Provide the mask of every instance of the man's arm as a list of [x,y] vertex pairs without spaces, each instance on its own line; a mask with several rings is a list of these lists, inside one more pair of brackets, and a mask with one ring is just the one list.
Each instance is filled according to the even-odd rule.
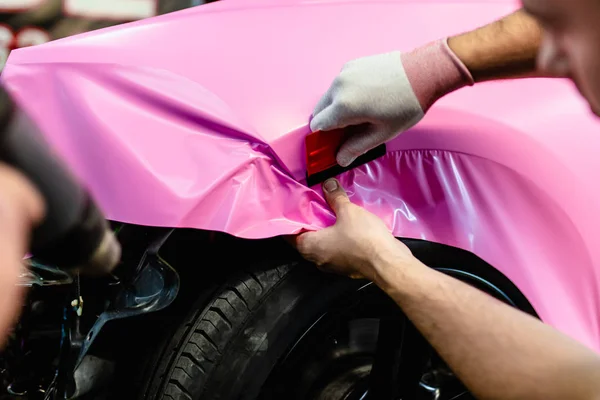
[[466,284],[429,268],[415,260],[408,264],[405,257],[391,256],[376,267],[379,278],[378,284],[391,296],[462,381],[477,398],[505,400],[515,399],[542,400],[562,399],[587,400],[600,398],[600,358],[585,347],[534,318],[518,311]]
[[347,166],[360,155],[390,140],[419,122],[434,103],[444,96],[463,87],[487,80],[542,75],[536,69],[536,56],[541,42],[542,30],[536,21],[522,9],[501,19],[478,29],[449,38],[442,38],[406,53],[394,52],[363,57],[347,63],[315,107],[310,125],[312,131],[326,131],[356,125],[354,132],[341,146],[337,155],[339,165]]
[[349,198],[336,180],[328,180],[323,187],[326,199],[338,218],[335,225],[319,231],[303,233],[296,238],[296,246],[302,255],[323,269],[353,277],[365,277],[376,283],[394,300],[473,394],[481,399],[516,400],[591,400],[600,398],[600,356],[540,321],[519,311],[464,283],[431,269],[419,262],[405,245],[394,238],[380,219],[350,202]]
[[449,38],[448,45],[471,73],[475,82],[509,78],[543,76],[536,68],[536,57],[541,43],[542,29],[536,20],[522,9],[499,20],[472,31]]

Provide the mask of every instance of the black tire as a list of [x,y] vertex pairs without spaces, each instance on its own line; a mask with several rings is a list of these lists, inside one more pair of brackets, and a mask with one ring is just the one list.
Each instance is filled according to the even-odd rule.
[[[366,283],[319,272],[314,266],[300,260],[284,263],[276,262],[239,273],[217,291],[208,302],[204,299],[195,306],[164,351],[151,376],[141,398],[148,400],[217,400],[282,398],[267,393],[278,393],[277,388],[270,392],[261,391],[263,384],[286,381],[291,378],[277,376],[280,361],[319,318],[339,305],[354,301],[352,296]],[[467,281],[476,275],[460,276],[461,272],[483,276],[502,288],[507,302],[533,315],[533,310],[525,298],[508,279],[472,254],[460,250],[419,241],[408,243],[415,254],[434,268],[447,268],[445,272]],[[460,265],[449,263],[453,256]],[[479,281],[472,281],[473,286],[479,286]],[[303,398],[297,393],[294,398]]]
[[321,273],[312,266],[299,260],[283,265],[275,265],[241,273],[228,284],[222,288],[202,310],[192,313],[170,344],[171,356],[165,357],[158,367],[147,391],[146,399],[158,400],[163,399],[183,400],[210,399],[254,399],[281,355],[308,324],[312,322],[327,306],[341,295],[365,283]]

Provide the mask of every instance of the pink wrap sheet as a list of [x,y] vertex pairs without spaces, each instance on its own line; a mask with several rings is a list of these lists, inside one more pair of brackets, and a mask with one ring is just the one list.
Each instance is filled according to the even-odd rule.
[[[307,188],[304,183],[304,138],[312,108],[346,60],[365,55],[397,49],[408,50],[423,43],[484,24],[516,8],[514,1],[287,1],[266,0],[250,2],[230,0],[12,52],[1,79],[44,130],[49,141],[89,187],[110,219],[144,225],[198,228],[221,231],[248,238],[260,238],[326,227],[335,221],[318,188]],[[339,176],[354,201],[383,218],[395,235],[428,240],[459,247],[475,253],[509,277],[529,299],[542,319],[596,350],[600,350],[598,289],[600,257],[600,191],[596,180],[600,165],[599,126],[569,82],[540,79],[483,84],[457,92],[437,102],[421,124],[389,143],[387,156]]]

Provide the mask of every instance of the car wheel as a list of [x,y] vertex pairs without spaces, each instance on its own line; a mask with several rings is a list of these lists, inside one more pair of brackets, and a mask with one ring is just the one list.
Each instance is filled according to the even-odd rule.
[[[181,400],[286,399],[345,400],[357,399],[471,399],[469,393],[392,301],[373,284],[322,273],[305,261],[295,260],[287,263],[266,264],[240,273],[219,289],[211,300],[194,309],[172,340],[149,381],[145,398],[154,400],[165,399]],[[494,271],[495,283],[473,273],[472,269],[448,265],[440,268],[443,272],[465,281],[515,306],[520,302],[528,313],[530,306],[506,278]],[[430,254],[429,250],[420,249],[416,253]]]

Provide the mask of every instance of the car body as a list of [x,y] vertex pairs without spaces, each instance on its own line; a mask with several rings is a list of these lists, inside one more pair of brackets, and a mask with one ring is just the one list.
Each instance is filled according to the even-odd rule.
[[105,1],[71,0],[0,0],[0,72],[4,66],[10,52],[14,49],[37,45],[57,39],[130,21],[149,17],[205,3],[203,0],[111,0]]
[[[335,221],[318,187],[306,187],[304,142],[312,109],[345,62],[361,56],[395,50],[405,51],[432,40],[480,26],[516,9],[514,1],[311,0],[286,1],[274,0],[235,1],[228,0],[62,39],[11,53],[1,80],[44,131],[49,142],[89,187],[110,220],[147,226],[203,229],[256,239],[322,228]],[[600,248],[594,244],[600,236],[600,192],[595,177],[600,168],[598,124],[569,80],[527,79],[484,83],[452,93],[436,103],[421,123],[388,143],[385,156],[338,176],[353,201],[382,218],[396,236],[444,244],[473,252],[509,278],[528,299],[541,319],[595,350],[600,350],[599,295]],[[176,39],[181,36],[198,38],[183,42]]]

